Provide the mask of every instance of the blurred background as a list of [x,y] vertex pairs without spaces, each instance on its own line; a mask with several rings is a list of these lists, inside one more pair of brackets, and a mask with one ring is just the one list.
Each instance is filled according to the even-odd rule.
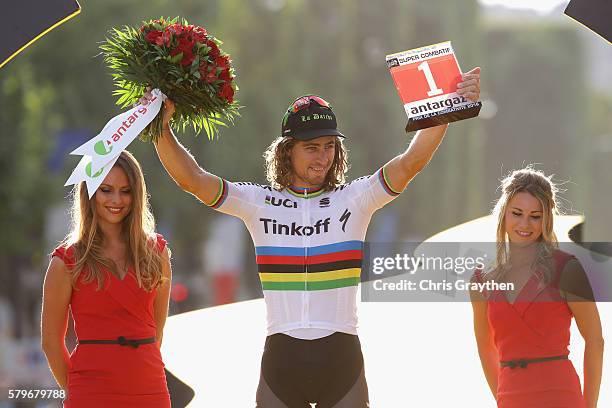
[[[293,98],[305,93],[317,93],[332,103],[352,161],[348,180],[373,172],[407,146],[412,136],[403,133],[407,119],[385,64],[385,55],[450,39],[463,71],[481,65],[483,110],[477,119],[452,124],[435,158],[398,199],[378,213],[368,230],[368,241],[421,240],[450,227],[488,213],[498,195],[497,184],[509,171],[532,163],[561,182],[564,212],[584,215],[583,241],[611,241],[612,231],[609,210],[612,203],[612,49],[606,41],[562,14],[568,1],[386,0],[374,2],[366,0],[197,0],[102,1],[81,0],[82,13],[35,42],[0,71],[0,388],[47,388],[55,385],[39,347],[41,289],[49,254],[69,230],[69,187],[62,187],[80,157],[67,154],[98,133],[109,119],[121,112],[114,103],[112,79],[99,54],[98,44],[112,26],[137,25],[144,19],[181,15],[222,40],[236,67],[242,116],[214,140],[187,132],[178,135],[204,168],[229,180],[265,183],[262,152],[279,133],[283,113]],[[166,236],[173,253],[174,284],[172,289],[171,314],[262,296],[250,238],[241,222],[208,209],[178,188],[162,169],[152,145],[136,141],[129,147],[143,166],[159,231]],[[16,405],[0,399],[0,408],[35,405]]]

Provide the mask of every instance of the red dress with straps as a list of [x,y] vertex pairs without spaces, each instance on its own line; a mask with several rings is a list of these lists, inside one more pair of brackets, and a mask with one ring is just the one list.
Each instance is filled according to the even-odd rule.
[[[571,319],[573,315],[567,303],[560,295],[559,284],[561,273],[567,262],[575,257],[557,249],[553,254],[555,265],[551,283],[545,286],[539,285],[539,273],[534,273],[520,291],[514,303],[509,303],[504,293],[499,291],[493,291],[488,294],[487,310],[489,325],[492,331],[493,339],[499,354],[500,361],[507,361],[568,355]],[[585,404],[581,391],[580,381],[572,362],[568,359],[527,364],[527,367],[501,367],[498,375],[497,402],[499,408],[527,408],[531,407],[546,408],[584,408]],[[477,273],[476,280],[482,280],[481,274]]]
[[[77,345],[70,357],[71,366],[68,373],[67,394],[63,407],[70,408],[127,407],[170,408],[170,401],[162,359],[157,343],[141,344],[137,348],[115,344],[87,344]],[[77,338],[83,340],[116,340],[120,335],[128,339],[140,339],[156,337],[156,327],[153,306],[157,291],[153,290],[149,292],[139,287],[133,270],[129,270],[123,280],[103,268],[106,275],[103,289],[97,290],[97,279],[85,285],[81,275],[72,294],[70,304]],[[74,265],[74,248],[58,247],[52,255],[61,258],[68,267]],[[158,233],[156,247],[160,252],[165,248],[166,241]]]

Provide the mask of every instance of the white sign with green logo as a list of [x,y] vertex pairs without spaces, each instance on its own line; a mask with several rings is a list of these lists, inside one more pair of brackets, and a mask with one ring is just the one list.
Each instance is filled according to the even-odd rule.
[[153,96],[148,105],[139,105],[111,119],[99,134],[70,153],[83,156],[81,160],[72,173],[65,185],[70,185],[85,181],[87,186],[89,197],[91,198],[110,170],[121,153],[158,114],[165,96],[158,88],[152,91]]

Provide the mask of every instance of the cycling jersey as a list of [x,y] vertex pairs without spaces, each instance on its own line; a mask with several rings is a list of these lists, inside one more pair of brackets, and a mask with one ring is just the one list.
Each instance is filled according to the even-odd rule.
[[257,264],[267,310],[267,325],[268,335],[304,328],[315,328],[356,334],[357,322],[357,288],[360,281],[363,243],[372,214],[400,194],[389,186],[383,167],[372,175],[360,178],[329,191],[291,187],[278,191],[268,186],[245,182],[229,182],[220,178],[219,194],[209,206],[225,213],[241,218],[249,231],[255,246]]

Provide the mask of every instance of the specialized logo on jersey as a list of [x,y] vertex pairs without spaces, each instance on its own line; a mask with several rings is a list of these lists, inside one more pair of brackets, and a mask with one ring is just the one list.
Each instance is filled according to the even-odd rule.
[[280,198],[268,195],[265,198],[265,204],[271,205],[279,207],[282,206],[286,208],[298,208],[298,204],[297,202],[287,198],[287,199]]
[[344,212],[338,221],[342,222],[342,231],[345,232],[345,227],[347,222],[351,215],[351,212],[347,209],[346,208]]
[[267,234],[294,236],[310,236],[314,234],[318,235],[329,232],[330,219],[329,217],[323,220],[319,219],[312,225],[299,225],[295,222],[288,224],[283,224],[274,219],[268,218],[260,218],[259,221],[263,223],[264,233]]
[[319,200],[319,207],[321,208],[325,208],[330,206],[330,198],[328,197],[326,197]]

